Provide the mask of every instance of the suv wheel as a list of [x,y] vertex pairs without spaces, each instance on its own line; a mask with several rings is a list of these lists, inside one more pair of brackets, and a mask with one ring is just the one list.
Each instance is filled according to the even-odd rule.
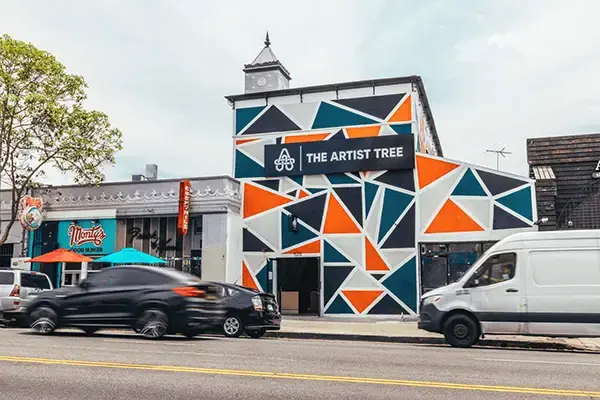
[[463,314],[455,314],[448,318],[444,325],[444,334],[446,342],[454,347],[465,348],[471,347],[477,343],[479,339],[479,328],[476,322],[470,316]]
[[39,334],[51,334],[56,328],[58,321],[58,317],[56,313],[52,308],[48,307],[41,307],[34,309],[31,313],[31,321],[32,321],[30,326],[33,331]]
[[223,323],[223,331],[226,337],[239,337],[244,331],[242,322],[240,318],[236,316],[228,316]]
[[168,317],[163,311],[155,309],[150,309],[144,311],[138,319],[136,323],[135,331],[150,339],[158,339],[163,337],[168,332]]

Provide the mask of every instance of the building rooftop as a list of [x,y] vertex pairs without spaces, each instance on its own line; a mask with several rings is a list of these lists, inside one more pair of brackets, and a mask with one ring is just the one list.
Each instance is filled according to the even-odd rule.
[[411,83],[416,87],[423,105],[423,107],[434,141],[438,151],[438,156],[442,157],[443,153],[437,130],[422,78],[416,75],[402,77],[386,78],[356,81],[291,88],[279,90],[263,92],[259,92],[225,96],[225,97],[235,108],[235,103],[239,101],[258,99],[269,99],[277,97],[292,96],[297,95],[301,96],[305,94],[344,90],[357,89],[369,87],[377,87]]

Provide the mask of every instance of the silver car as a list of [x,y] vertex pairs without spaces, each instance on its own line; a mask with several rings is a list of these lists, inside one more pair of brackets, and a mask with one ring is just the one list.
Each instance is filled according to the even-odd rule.
[[15,322],[20,323],[24,322],[25,313],[27,305],[36,295],[43,291],[53,290],[52,283],[47,275],[39,272],[19,270],[15,269],[0,269],[0,321],[3,319],[6,323],[11,322]]

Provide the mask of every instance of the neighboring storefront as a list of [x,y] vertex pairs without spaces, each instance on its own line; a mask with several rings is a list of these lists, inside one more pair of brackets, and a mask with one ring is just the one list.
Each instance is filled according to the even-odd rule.
[[600,229],[600,134],[579,134],[575,135],[535,138],[527,139],[527,153],[531,179],[535,179],[537,204],[539,218],[547,218],[548,222],[539,226],[541,230],[570,229]]
[[[184,199],[180,194],[181,180],[159,180],[107,183],[95,188],[72,186],[45,188],[35,195],[44,199],[43,220],[40,228],[30,233],[28,249],[31,257],[41,255],[58,248],[65,248],[96,259],[126,247],[132,247],[168,261],[170,266],[207,279],[226,281],[227,277],[228,249],[236,244],[240,234],[237,228],[230,235],[227,228],[239,225],[240,196],[238,182],[228,177],[191,178],[183,181],[188,189]],[[48,273],[56,284],[60,286],[61,264],[33,264],[32,269]],[[62,284],[69,285],[75,284],[80,280],[81,264],[67,264]],[[91,262],[88,267],[90,274],[109,265]],[[240,262],[233,254],[234,263]],[[185,219],[185,230],[182,224]]]
[[243,285],[276,293],[285,312],[327,315],[415,315],[418,311],[418,297],[424,291],[458,279],[490,245],[515,232],[536,230],[535,194],[532,180],[444,158],[423,84],[418,76],[336,84],[290,89],[268,83],[290,76],[266,45],[253,64],[246,65],[246,94],[227,97],[234,111],[233,141],[235,178],[242,184],[243,259],[227,274]]

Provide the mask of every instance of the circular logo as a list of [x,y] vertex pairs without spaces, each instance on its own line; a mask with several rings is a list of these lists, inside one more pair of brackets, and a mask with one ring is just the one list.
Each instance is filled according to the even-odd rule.
[[25,208],[21,214],[20,218],[20,222],[23,227],[27,230],[34,230],[38,229],[41,225],[42,221],[42,214],[38,207],[34,206],[30,206]]
[[261,87],[265,85],[266,83],[266,78],[262,77],[260,77],[257,82],[258,86],[262,86]]

